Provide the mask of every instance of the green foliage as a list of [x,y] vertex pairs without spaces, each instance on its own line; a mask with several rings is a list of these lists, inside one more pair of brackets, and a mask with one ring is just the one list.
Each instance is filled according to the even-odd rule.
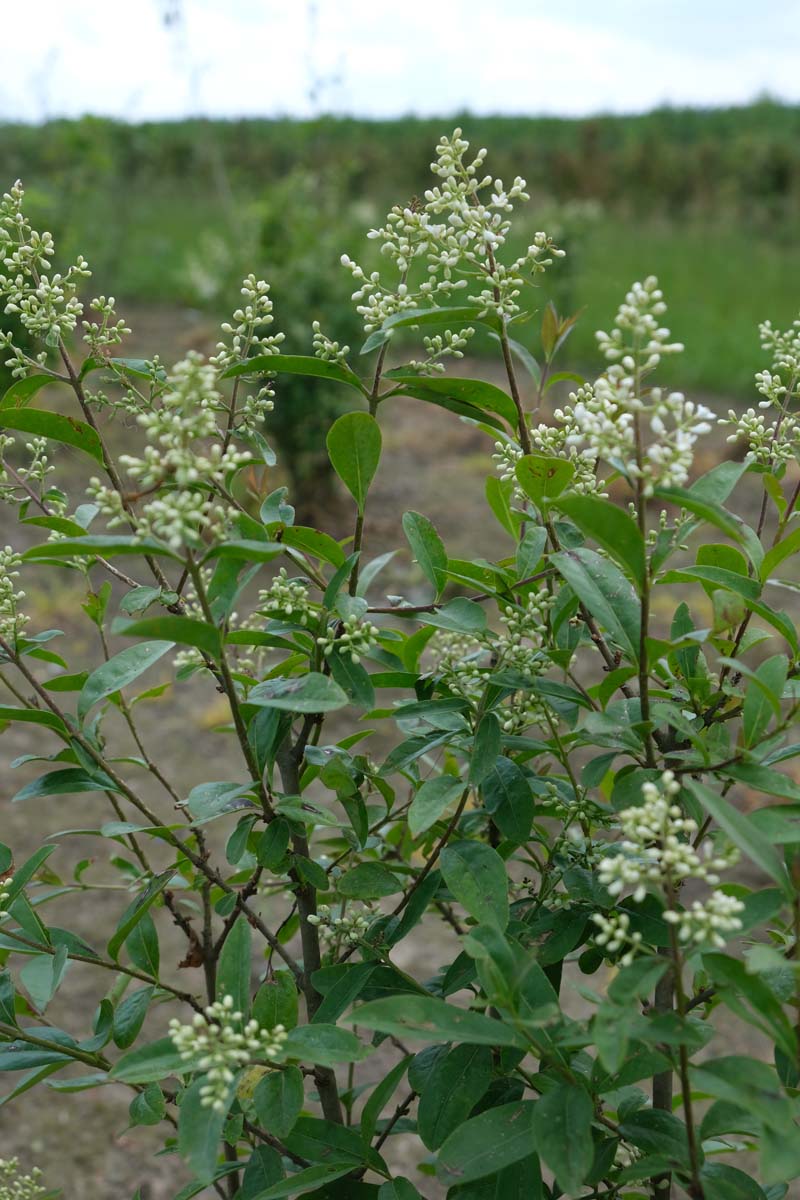
[[[713,427],[714,415],[660,384],[662,358],[680,351],[663,325],[664,297],[654,277],[633,285],[601,345],[606,368],[591,385],[553,368],[578,327],[549,303],[531,334],[528,290],[560,257],[545,234],[515,257],[509,211],[525,185],[480,187],[485,172],[458,133],[437,146],[437,186],[381,229],[383,275],[346,261],[362,291],[356,316],[314,331],[313,355],[285,353],[269,325],[295,303],[318,319],[286,259],[284,302],[253,276],[212,360],[191,354],[172,368],[115,353],[124,333],[107,301],[97,299],[84,362],[74,349],[84,265],[64,272],[57,290],[42,275],[49,257],[14,188],[0,203],[0,239],[13,267],[2,286],[27,335],[60,355],[58,412],[30,407],[43,367],[23,337],[9,349],[18,379],[5,399],[6,427],[94,456],[99,476],[74,498],[59,488],[60,451],[0,444],[1,497],[19,513],[21,548],[0,551],[1,728],[35,740],[9,766],[30,771],[12,798],[38,812],[43,845],[25,860],[0,844],[0,1072],[13,1076],[1,1103],[34,1086],[65,1095],[111,1083],[130,1090],[130,1129],[158,1127],[191,1176],[179,1200],[211,1190],[243,1200],[312,1195],[327,1200],[556,1200],[560,1197],[778,1200],[800,1175],[797,1135],[799,1078],[800,788],[794,779],[800,664],[796,629],[774,596],[795,593],[800,333],[761,329],[769,366],[757,378],[765,426],[735,422],[747,456],[693,479],[692,449]],[[364,554],[387,408],[415,396],[467,421],[497,459],[484,493],[503,537],[492,559],[450,557],[433,519],[412,509],[401,516],[406,546]],[[284,379],[336,389],[347,411],[324,423],[318,445],[341,483],[344,524],[330,532],[299,523],[268,446],[287,400]],[[149,750],[148,708],[191,736],[181,684],[191,678],[194,694],[225,705],[184,778]],[[475,324],[500,351],[508,389],[440,371]],[[65,639],[28,617],[19,575],[81,592]],[[548,428],[525,410],[514,363],[527,365],[540,399],[552,379],[579,385]],[[106,984],[93,1013],[69,1007],[63,982],[81,972]],[[72,897],[87,891],[99,914],[89,941],[70,929]],[[381,572],[391,560],[423,594],[381,599]],[[67,832],[93,839],[94,850],[69,876],[60,847]],[[87,796],[85,825],[65,832],[57,815],[62,795]],[[127,419],[125,454],[116,457],[103,409]],[[730,1016],[754,1033],[752,1055],[733,1041]],[[167,927],[186,944],[178,973]],[[360,355],[333,343],[331,334],[350,337]]]

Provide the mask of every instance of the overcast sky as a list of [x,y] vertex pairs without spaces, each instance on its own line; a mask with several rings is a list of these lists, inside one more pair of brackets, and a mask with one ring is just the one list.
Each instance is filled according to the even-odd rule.
[[[380,116],[408,113],[443,114],[462,109],[483,112],[581,114],[602,111],[641,111],[663,103],[713,105],[745,102],[763,93],[800,102],[800,0],[525,0],[235,0],[4,0],[0,80],[0,119],[39,120],[46,116],[103,113],[134,120],[201,114],[226,116],[296,114],[331,111]],[[165,24],[169,10],[179,17]]]

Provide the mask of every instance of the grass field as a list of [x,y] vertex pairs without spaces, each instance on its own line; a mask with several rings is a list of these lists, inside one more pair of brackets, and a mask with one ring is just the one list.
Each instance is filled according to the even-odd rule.
[[[562,311],[586,310],[568,350],[573,366],[591,373],[595,365],[593,330],[609,325],[621,296],[635,278],[658,273],[670,304],[670,326],[691,352],[672,366],[671,383],[746,398],[758,360],[757,323],[767,317],[786,325],[800,310],[800,250],[793,218],[800,198],[800,109],[765,102],[742,109],[699,112],[666,109],[643,116],[571,120],[457,116],[375,122],[330,117],[314,121],[198,121],[132,126],[94,118],[35,127],[0,126],[0,158],[6,183],[21,175],[29,190],[29,207],[43,227],[53,230],[65,256],[83,252],[95,268],[94,288],[126,302],[190,305],[221,317],[236,299],[237,278],[250,269],[273,281],[279,319],[295,352],[308,348],[307,313],[315,307],[332,334],[352,343],[354,325],[345,305],[350,286],[337,261],[342,249],[360,258],[366,250],[363,235],[389,205],[423,191],[437,135],[459,123],[475,145],[489,146],[489,169],[506,176],[526,175],[533,197],[522,223],[521,236],[543,227],[561,237],[569,253],[532,302],[538,308],[551,293]],[[535,323],[522,337],[536,350]]]

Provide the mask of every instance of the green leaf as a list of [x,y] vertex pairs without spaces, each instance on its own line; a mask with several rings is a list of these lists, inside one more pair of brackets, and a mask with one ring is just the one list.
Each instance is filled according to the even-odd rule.
[[179,644],[193,646],[212,659],[220,659],[222,645],[220,632],[215,626],[202,621],[176,615],[165,615],[132,621],[119,618],[112,625],[112,632],[128,637],[163,638]]
[[374,477],[381,457],[382,439],[379,425],[372,415],[362,412],[349,412],[338,418],[328,432],[326,443],[330,460],[337,474],[355,499],[359,512],[363,513],[369,487]]
[[125,911],[118,924],[115,932],[108,944],[107,950],[110,957],[116,960],[121,948],[134,928],[168,885],[174,874],[173,869],[169,869],[153,878],[145,890]]
[[45,709],[31,709],[5,705],[0,705],[0,722],[11,722],[32,723],[47,727],[68,738],[69,732],[62,719],[55,714]]
[[465,784],[459,777],[445,774],[425,781],[414,796],[408,814],[408,823],[411,834],[415,838],[429,829],[464,791]]
[[199,1076],[183,1095],[178,1112],[178,1151],[200,1182],[209,1183],[214,1177],[221,1148],[220,1144],[230,1102],[233,1098],[235,1083],[229,1087],[229,1100],[221,1112],[216,1107],[204,1105],[201,1091],[206,1085],[206,1076]]
[[48,954],[30,956],[19,972],[20,981],[30,997],[36,1010],[44,1012],[53,998],[62,980],[67,963],[68,954],[66,945],[60,945],[54,955]]
[[250,1007],[251,943],[251,927],[245,915],[241,914],[234,923],[223,945],[218,961],[216,987],[216,999],[221,1000],[228,995],[233,998],[235,1010],[243,1013],[246,1020]]
[[133,929],[127,940],[126,949],[132,963],[140,970],[145,971],[157,979],[160,965],[160,951],[157,928],[148,912]]
[[705,1200],[767,1200],[766,1193],[756,1181],[742,1171],[728,1164],[707,1162],[701,1167],[700,1176]]
[[485,922],[504,929],[508,923],[509,916],[508,897],[508,883],[505,864],[495,849],[483,843],[470,841],[463,841],[447,845],[440,855],[440,870],[449,890],[466,911],[480,923]]
[[248,703],[298,713],[315,713],[332,711],[349,705],[349,698],[340,686],[330,677],[313,671],[301,676],[279,677],[266,680],[255,687],[248,695]]
[[630,582],[614,565],[586,547],[551,553],[549,561],[559,572],[585,607],[619,646],[628,652],[632,659],[637,660],[640,625],[640,607]]
[[[461,324],[481,320],[481,314],[486,311],[478,305],[461,306],[404,309],[385,318],[381,328],[385,330],[406,327],[414,328],[435,325],[446,325],[451,326],[457,323]],[[497,325],[497,319],[489,317],[486,324]],[[388,372],[389,378],[394,378],[401,372]]]
[[261,541],[253,539],[231,539],[220,543],[212,547],[202,559],[203,564],[216,559],[233,559],[253,563],[268,562],[285,553],[285,545],[281,542]]
[[760,576],[762,581],[768,580],[777,566],[788,557],[793,556],[800,550],[800,528],[795,528],[790,534],[775,545],[765,556],[761,569]]
[[28,408],[1,408],[0,413],[0,428],[4,428],[27,433],[59,442],[81,450],[103,465],[104,461],[102,444],[98,434],[92,427],[76,419],[63,414]]
[[704,808],[727,834],[738,848],[778,884],[786,896],[791,899],[792,889],[785,867],[775,849],[746,815],[741,813],[722,796],[715,793],[696,780],[688,778],[686,784]]
[[461,1125],[467,1120],[471,1111],[480,1101],[487,1090],[492,1078],[492,1051],[488,1046],[464,1044],[455,1047],[437,1059],[426,1079],[420,1098],[417,1116],[418,1133],[428,1150],[436,1150]]
[[502,481],[493,475],[488,475],[485,482],[485,494],[488,505],[501,526],[516,540],[520,519],[511,509],[511,501],[513,493],[513,480]]
[[253,1016],[263,1028],[272,1029],[280,1023],[289,1031],[296,1026],[298,1017],[298,997],[296,985],[290,972],[285,970],[277,970],[262,984],[257,993],[253,1005]]
[[492,712],[484,714],[480,720],[474,737],[469,759],[468,783],[472,786],[478,786],[493,768],[501,747],[501,730],[497,716]]
[[260,1080],[253,1095],[253,1102],[260,1125],[270,1133],[280,1138],[286,1138],[296,1123],[304,1104],[304,1088],[303,1075],[297,1067],[289,1066],[283,1069],[271,1071]]
[[171,1075],[182,1076],[190,1069],[177,1050],[171,1038],[166,1037],[130,1051],[119,1059],[109,1072],[110,1078],[132,1084],[146,1083],[162,1080]]
[[468,405],[476,410],[479,418],[485,412],[498,415],[514,429],[517,424],[517,411],[512,398],[495,385],[483,381],[449,377],[422,377],[391,372],[389,376],[402,385],[404,394],[423,399],[429,399],[433,396],[453,400],[462,405]]
[[409,1065],[413,1060],[413,1055],[408,1055],[403,1058],[377,1083],[361,1111],[360,1127],[361,1137],[367,1145],[372,1141],[380,1115],[406,1073]]
[[341,653],[335,647],[328,659],[332,677],[347,695],[353,703],[364,709],[368,710],[374,707],[375,701],[374,687],[369,674],[360,663],[354,663],[348,653]]
[[224,814],[252,806],[252,802],[247,797],[254,784],[220,781],[200,784],[191,790],[186,800],[186,805],[196,822],[205,822]]
[[417,1037],[430,1041],[439,1040],[459,1041],[475,1045],[512,1046],[524,1048],[526,1044],[518,1033],[505,1024],[479,1013],[458,1008],[435,997],[407,994],[378,999],[359,1006],[347,1020],[361,1028],[373,1029],[383,1033]]
[[421,1200],[420,1193],[407,1178],[400,1176],[392,1179],[381,1185],[378,1193],[377,1200]]
[[174,642],[157,640],[144,642],[125,648],[91,673],[84,684],[78,702],[78,717],[82,721],[93,706],[102,699],[119,691],[136,679],[173,647]]
[[312,356],[300,356],[277,354],[254,356],[229,368],[223,373],[222,378],[228,378],[244,375],[275,373],[283,373],[322,378],[350,386],[366,395],[366,390],[354,372],[343,364],[325,361]]
[[114,1012],[113,1025],[113,1040],[120,1049],[126,1049],[134,1043],[141,1029],[155,991],[154,987],[147,986],[136,990],[122,1000]]
[[59,382],[50,375],[41,374],[28,376],[17,380],[7,389],[0,400],[0,410],[21,408],[25,407],[36,394],[46,386]]
[[106,558],[123,555],[130,555],[141,557],[145,555],[166,557],[180,562],[180,556],[165,546],[152,539],[138,539],[132,536],[116,535],[87,535],[86,537],[65,539],[32,547],[24,552],[23,557],[28,560],[75,557],[101,557]]
[[779,718],[781,713],[781,700],[787,677],[789,664],[785,655],[779,654],[767,659],[759,665],[747,689],[743,706],[742,719],[745,745],[749,747],[757,743],[768,727],[773,715]]
[[253,1200],[270,1186],[283,1179],[283,1172],[280,1155],[271,1146],[259,1145],[252,1153],[245,1168],[242,1180],[242,1186],[236,1200]]
[[594,1115],[592,1101],[585,1089],[578,1084],[560,1083],[541,1098],[536,1106],[533,1119],[535,1143],[541,1157],[553,1172],[561,1189],[571,1195],[577,1194],[590,1171],[594,1156],[591,1128]]
[[62,770],[51,771],[26,785],[12,797],[12,802],[21,802],[35,797],[51,795],[72,794],[94,791],[118,791],[116,784],[101,771],[90,772],[81,768],[67,768]]
[[702,583],[709,583],[739,595],[750,601],[757,600],[761,590],[760,585],[756,580],[725,568],[696,566],[670,570],[664,574],[656,581],[660,584],[681,583],[691,581],[698,581]]
[[[487,618],[484,609],[477,603],[465,597],[455,597],[431,613],[416,614],[416,619],[423,620],[425,624],[450,631],[477,634],[485,632],[487,628]],[[399,607],[396,614],[402,616],[403,610]]]
[[289,1197],[295,1198],[311,1192],[316,1192],[326,1184],[352,1172],[355,1164],[351,1161],[343,1164],[332,1163],[320,1164],[304,1168],[281,1181],[254,1195],[251,1200],[282,1200]]
[[581,530],[584,534],[595,541],[622,566],[640,591],[643,585],[646,568],[646,559],[644,542],[637,525],[627,512],[615,504],[598,496],[573,494],[566,496],[560,496],[555,503]]
[[524,844],[529,838],[534,815],[534,799],[530,784],[519,766],[509,758],[500,755],[496,760],[491,770],[480,786],[485,808],[491,815],[494,823],[506,839],[518,845]]
[[525,493],[539,509],[546,507],[548,503],[561,495],[574,476],[574,466],[566,459],[536,455],[525,455],[517,461],[515,468],[516,479]]
[[343,896],[365,900],[380,898],[403,891],[403,885],[387,867],[377,862],[362,862],[348,871],[338,880],[337,891]]
[[153,1082],[145,1086],[142,1092],[135,1095],[129,1107],[129,1113],[132,1126],[148,1126],[160,1124],[166,1113],[166,1103],[163,1093],[157,1083]]
[[410,510],[404,514],[402,520],[403,530],[414,556],[424,575],[434,587],[437,597],[445,586],[448,559],[443,543],[431,520],[419,513]]
[[294,1058],[321,1066],[334,1066],[340,1063],[358,1062],[369,1056],[371,1052],[370,1048],[362,1044],[356,1036],[347,1030],[341,1029],[336,1026],[319,1022],[295,1028],[289,1035],[283,1046],[284,1057]]
[[467,1121],[450,1135],[440,1150],[437,1165],[437,1176],[442,1183],[448,1186],[464,1183],[490,1175],[529,1156],[534,1145],[534,1121],[535,1101],[522,1101],[491,1108]]

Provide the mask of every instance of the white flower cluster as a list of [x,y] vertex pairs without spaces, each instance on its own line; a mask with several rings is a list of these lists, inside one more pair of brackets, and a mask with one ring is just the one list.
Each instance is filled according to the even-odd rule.
[[301,579],[288,579],[286,568],[282,567],[267,589],[260,589],[258,600],[258,610],[265,613],[288,618],[293,622],[306,626],[315,613],[314,607],[310,599],[308,584]]
[[620,361],[625,370],[648,372],[657,366],[664,354],[681,352],[684,348],[682,343],[669,343],[670,330],[659,324],[659,318],[666,312],[667,307],[655,276],[648,276],[643,283],[635,281],[616,314],[615,325],[610,334],[598,330],[596,336],[600,349],[609,362]]
[[[691,840],[698,830],[696,822],[685,815],[675,801],[681,787],[672,771],[664,771],[659,785],[649,781],[642,785],[643,805],[622,810],[618,815],[623,837],[617,854],[604,857],[598,865],[598,879],[613,897],[631,890],[633,900],[638,903],[644,899],[649,887],[654,887],[669,900],[673,899],[675,890],[684,880],[691,878],[702,880],[714,888],[719,882],[719,871],[730,867],[739,857],[735,848],[718,855],[710,842],[704,843],[699,852]],[[738,901],[715,890],[706,902],[694,901],[688,909],[673,911],[671,903],[664,915],[666,919],[679,926],[681,940],[701,943],[710,940],[718,946],[720,934],[742,928],[735,915],[744,907]]]
[[537,803],[548,810],[548,814],[560,820],[569,825],[589,820],[596,824],[602,824],[604,820],[603,810],[599,809],[589,798],[585,790],[581,790],[577,796],[573,795],[567,798],[552,780],[547,782],[545,794],[537,798]]
[[[166,541],[176,551],[185,544],[198,545],[203,532],[222,533],[230,514],[229,506],[213,499],[214,486],[223,484],[228,472],[250,461],[250,453],[229,446],[226,450],[218,436],[215,412],[221,406],[221,397],[215,387],[216,371],[194,351],[176,365],[157,402],[139,412],[137,420],[144,429],[148,440],[142,456],[120,455],[119,462],[140,487],[138,498],[152,495],[137,513],[136,524],[139,536],[151,534]],[[112,526],[128,520],[119,494],[92,478],[89,491]]]
[[[793,413],[782,413],[770,421],[764,412],[758,412],[751,407],[741,414],[729,409],[728,417],[719,419],[720,425],[733,427],[733,431],[726,439],[730,444],[742,440],[747,444],[747,450],[754,460],[760,464],[778,466],[794,460],[800,452],[800,421]],[[763,402],[763,407],[771,407],[770,402]]]
[[[5,299],[5,313],[17,315],[24,328],[35,337],[44,340],[47,346],[54,347],[74,329],[83,310],[77,294],[83,280],[91,274],[82,256],[64,273],[50,273],[50,260],[55,252],[52,234],[34,231],[22,210],[24,191],[19,181],[0,200],[0,253],[4,270],[0,275],[0,293]],[[18,353],[13,360],[15,373],[23,366]]]
[[204,1013],[197,1013],[190,1025],[184,1025],[175,1017],[169,1023],[170,1036],[182,1060],[206,1076],[206,1082],[201,1089],[202,1105],[223,1113],[229,1100],[236,1072],[256,1058],[274,1059],[278,1056],[288,1035],[284,1026],[279,1024],[271,1030],[262,1029],[254,1018],[243,1024],[243,1013],[234,1010],[234,999],[227,994],[223,999],[208,1006]]
[[[468,290],[462,301],[507,319],[519,311],[518,298],[525,283],[563,254],[545,233],[537,233],[523,255],[508,265],[498,261],[497,255],[505,242],[511,225],[506,215],[512,211],[514,199],[528,199],[524,180],[516,178],[510,187],[482,172],[486,151],[481,149],[470,163],[465,159],[470,146],[457,128],[451,137],[443,137],[437,146],[437,158],[430,168],[440,182],[425,193],[424,203],[415,200],[405,207],[395,206],[388,215],[384,227],[370,231],[369,237],[381,242],[381,253],[390,260],[398,272],[399,282],[391,289],[384,284],[379,271],[368,274],[345,254],[341,263],[350,270],[357,288],[353,296],[368,333],[377,330],[389,316],[418,307],[451,302],[453,293]],[[415,288],[408,284],[408,275],[414,261],[424,257],[427,263],[427,278]]]
[[19,1160],[15,1157],[10,1159],[0,1158],[0,1200],[35,1200],[46,1195],[46,1188],[41,1184],[42,1174],[40,1168],[33,1168],[29,1174],[20,1174]]
[[543,642],[548,632],[549,614],[556,601],[556,596],[543,587],[527,594],[522,608],[509,605],[500,607],[500,618],[507,630],[493,639],[493,650],[499,667],[530,675],[540,674],[548,664],[543,652]]
[[354,912],[336,913],[328,904],[320,904],[316,913],[308,917],[309,923],[318,927],[322,937],[328,940],[356,944],[362,940],[374,916],[373,910],[366,906]]
[[630,915],[623,912],[609,915],[598,913],[592,914],[592,920],[600,931],[595,937],[595,943],[611,955],[616,955],[624,946],[629,947],[618,961],[623,967],[631,964],[644,939],[640,931],[630,932]]
[[483,687],[488,656],[485,645],[470,635],[451,631],[437,631],[428,643],[426,650],[431,662],[431,669],[443,679],[452,691],[471,701],[478,701]]
[[742,922],[738,916],[744,909],[744,904],[736,898],[718,890],[714,890],[705,902],[694,900],[687,910],[666,910],[663,919],[677,927],[679,939],[685,943],[710,944],[718,948],[723,948],[727,939],[722,935],[742,930]]
[[727,419],[721,419],[719,424],[733,426],[733,431],[727,438],[728,442],[745,441],[748,451],[755,461],[764,465],[780,466],[798,457],[800,453],[800,420],[789,409],[792,400],[797,397],[800,383],[800,320],[796,320],[787,331],[776,331],[768,320],[759,326],[762,348],[771,354],[771,368],[758,372],[755,377],[757,391],[764,397],[757,406],[762,410],[774,410],[770,418],[763,412],[759,413],[752,407],[742,414],[730,409]]
[[597,332],[598,343],[610,365],[593,386],[588,385],[571,394],[569,406],[554,413],[556,419],[567,427],[566,445],[588,452],[593,463],[598,457],[625,471],[629,478],[642,480],[645,495],[651,495],[658,486],[681,486],[688,480],[696,439],[711,431],[714,414],[703,405],[687,400],[683,393],[644,387],[644,379],[659,363],[663,355],[682,351],[682,343],[669,343],[669,330],[658,323],[667,307],[655,276],[632,286],[618,312],[612,333]]
[[[270,334],[266,332],[274,322],[273,303],[269,294],[271,286],[251,273],[242,281],[241,292],[243,303],[233,314],[232,321],[223,323],[220,330],[229,339],[217,342],[215,354],[208,361],[220,374],[229,368],[255,356],[278,354],[285,335],[281,333]],[[255,394],[247,396],[238,414],[237,432],[252,430],[274,406],[274,391],[269,384],[263,383],[263,370],[259,375],[261,385]]]
[[[25,449],[30,457],[29,462],[12,464],[8,460],[9,453],[16,445],[15,437],[0,432],[0,500],[15,505],[27,503],[31,498],[31,490],[41,497],[46,490],[45,486],[55,467],[50,461],[47,439],[35,437],[25,444]],[[47,497],[47,507],[50,515],[62,515],[67,508],[61,493],[51,492]]]
[[444,372],[446,368],[443,360],[448,357],[459,359],[464,357],[464,350],[475,331],[473,327],[467,327],[456,333],[448,329],[442,335],[438,334],[431,337],[423,337],[423,345],[427,353],[427,358],[421,361],[411,360],[408,366],[420,373],[430,375]]
[[312,324],[312,342],[314,355],[323,361],[344,364],[351,348],[347,345],[342,346],[336,341],[331,340],[322,330],[320,322],[315,320]]
[[5,907],[6,903],[11,899],[11,893],[10,889],[13,882],[13,876],[10,876],[0,881],[0,919],[9,915]]
[[360,663],[362,657],[374,647],[381,632],[379,627],[353,614],[347,617],[341,622],[330,626],[326,634],[317,638],[317,642],[326,656],[330,655],[335,648],[348,656],[354,664]]
[[84,341],[89,347],[91,353],[96,356],[105,355],[112,346],[118,345],[131,330],[122,319],[115,319],[115,297],[100,296],[90,301],[89,308],[99,314],[99,320],[91,322],[87,321],[82,322],[84,333]]
[[29,619],[19,612],[19,604],[25,597],[24,591],[17,590],[15,581],[19,576],[19,568],[23,558],[10,546],[6,546],[0,553],[0,633],[7,641],[14,643]]
[[[507,671],[530,677],[539,676],[550,664],[544,651],[550,610],[556,599],[543,588],[528,594],[522,606],[504,605],[500,611],[500,619],[506,627],[502,632],[488,631],[479,638],[450,631],[437,632],[426,647],[433,659],[433,668],[453,692],[474,703],[479,702],[490,671]],[[546,719],[542,700],[527,689],[520,689],[507,696],[498,711],[503,731],[511,735]]]

